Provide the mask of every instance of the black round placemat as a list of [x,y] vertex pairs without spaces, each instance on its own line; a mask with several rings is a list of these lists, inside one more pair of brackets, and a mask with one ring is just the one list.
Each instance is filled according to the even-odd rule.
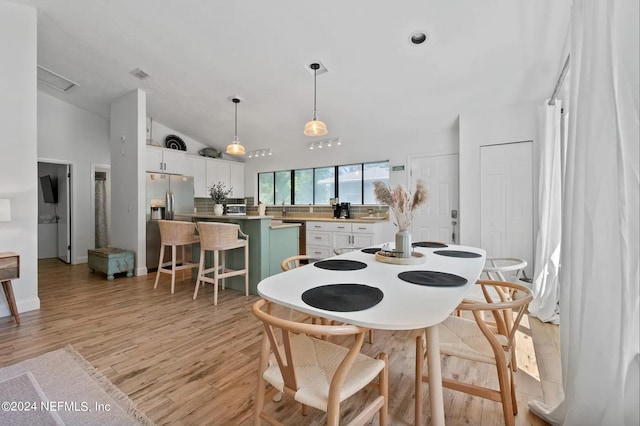
[[363,252],[369,254],[374,254],[381,250],[381,248],[365,248],[360,250]]
[[437,250],[439,251],[434,251],[434,253],[439,255],[451,257],[464,258],[474,258],[481,257],[481,255],[480,254],[471,252],[454,250]]
[[404,281],[415,284],[427,286],[446,287],[454,287],[461,286],[467,283],[467,279],[453,274],[443,272],[431,271],[425,271],[422,270],[418,271],[408,271],[398,274],[398,278]]
[[384,295],[382,291],[378,288],[361,284],[349,283],[343,284],[333,284],[316,287],[308,290],[303,293],[301,297],[304,302],[313,307],[329,311],[340,312],[351,312],[364,310],[376,305],[383,299]]
[[446,248],[449,246],[447,245],[442,243],[429,241],[424,241],[422,242],[416,242],[412,243],[413,248],[414,247],[433,248]]
[[314,266],[324,269],[338,271],[349,271],[363,269],[367,267],[367,264],[362,262],[344,259],[335,259],[333,260],[327,260],[321,261],[314,263]]

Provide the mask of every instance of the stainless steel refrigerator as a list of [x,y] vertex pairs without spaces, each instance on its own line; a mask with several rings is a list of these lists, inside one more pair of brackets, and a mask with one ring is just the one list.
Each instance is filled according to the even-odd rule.
[[[146,173],[146,263],[147,269],[157,269],[159,262],[159,256],[161,240],[157,219],[174,220],[176,214],[192,214],[194,210],[194,178],[189,176],[161,174],[157,173]],[[170,251],[164,255],[166,260],[170,258]]]

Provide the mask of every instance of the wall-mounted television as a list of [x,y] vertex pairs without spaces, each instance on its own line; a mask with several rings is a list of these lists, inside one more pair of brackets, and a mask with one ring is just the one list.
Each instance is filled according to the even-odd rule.
[[41,190],[42,188],[43,198],[45,203],[57,203],[57,192],[53,185],[53,182],[50,175],[40,176]]

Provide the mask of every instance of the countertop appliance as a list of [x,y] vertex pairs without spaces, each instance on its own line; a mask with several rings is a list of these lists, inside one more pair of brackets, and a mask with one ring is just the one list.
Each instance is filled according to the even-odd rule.
[[242,215],[246,215],[246,204],[227,204],[226,207],[226,214],[229,215],[235,215],[237,216]]
[[[161,240],[157,219],[173,220],[176,214],[192,214],[194,210],[194,178],[189,176],[163,174],[157,173],[146,173],[146,265],[148,270],[157,269],[159,262],[159,256]],[[165,261],[170,255],[170,251],[167,251]]]
[[330,198],[330,202],[329,200],[332,210],[333,208],[333,214],[334,218],[338,218],[339,217],[340,209],[339,199],[337,198]]
[[[334,217],[336,217],[342,219],[349,219],[350,217],[350,203],[348,202],[343,202],[339,204],[339,208],[335,209],[334,212]],[[336,214],[337,211],[337,216]]]

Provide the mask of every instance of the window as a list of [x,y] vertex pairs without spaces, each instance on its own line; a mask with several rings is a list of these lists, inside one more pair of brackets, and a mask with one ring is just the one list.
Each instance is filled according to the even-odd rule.
[[291,204],[291,171],[281,171],[275,172],[275,200],[276,204]]
[[389,161],[382,161],[384,162],[367,163],[363,164],[363,172],[362,177],[364,198],[363,200],[363,204],[376,204],[377,202],[376,198],[375,198],[373,182],[380,181],[389,186]]
[[294,193],[294,201],[296,205],[313,204],[314,201],[313,196],[313,169],[294,170],[294,180],[295,184]]
[[307,205],[311,204],[322,205],[328,205],[331,198],[339,197],[340,202],[348,202],[354,204],[377,204],[374,193],[373,181],[381,181],[388,186],[389,180],[389,162],[384,160],[379,162],[363,163],[315,168],[258,173],[258,201],[270,205],[284,204]]
[[362,184],[363,180],[362,171],[363,164],[355,164],[353,165],[338,166],[338,197],[340,202],[349,202],[353,204],[362,204]]
[[314,169],[315,174],[314,179],[314,204],[322,205],[323,204],[328,205],[330,202],[330,198],[335,198],[335,167],[325,167],[323,168],[318,168]]
[[259,191],[258,196],[258,200],[264,204],[274,205],[274,175],[273,171],[268,173],[258,173],[258,185]]

